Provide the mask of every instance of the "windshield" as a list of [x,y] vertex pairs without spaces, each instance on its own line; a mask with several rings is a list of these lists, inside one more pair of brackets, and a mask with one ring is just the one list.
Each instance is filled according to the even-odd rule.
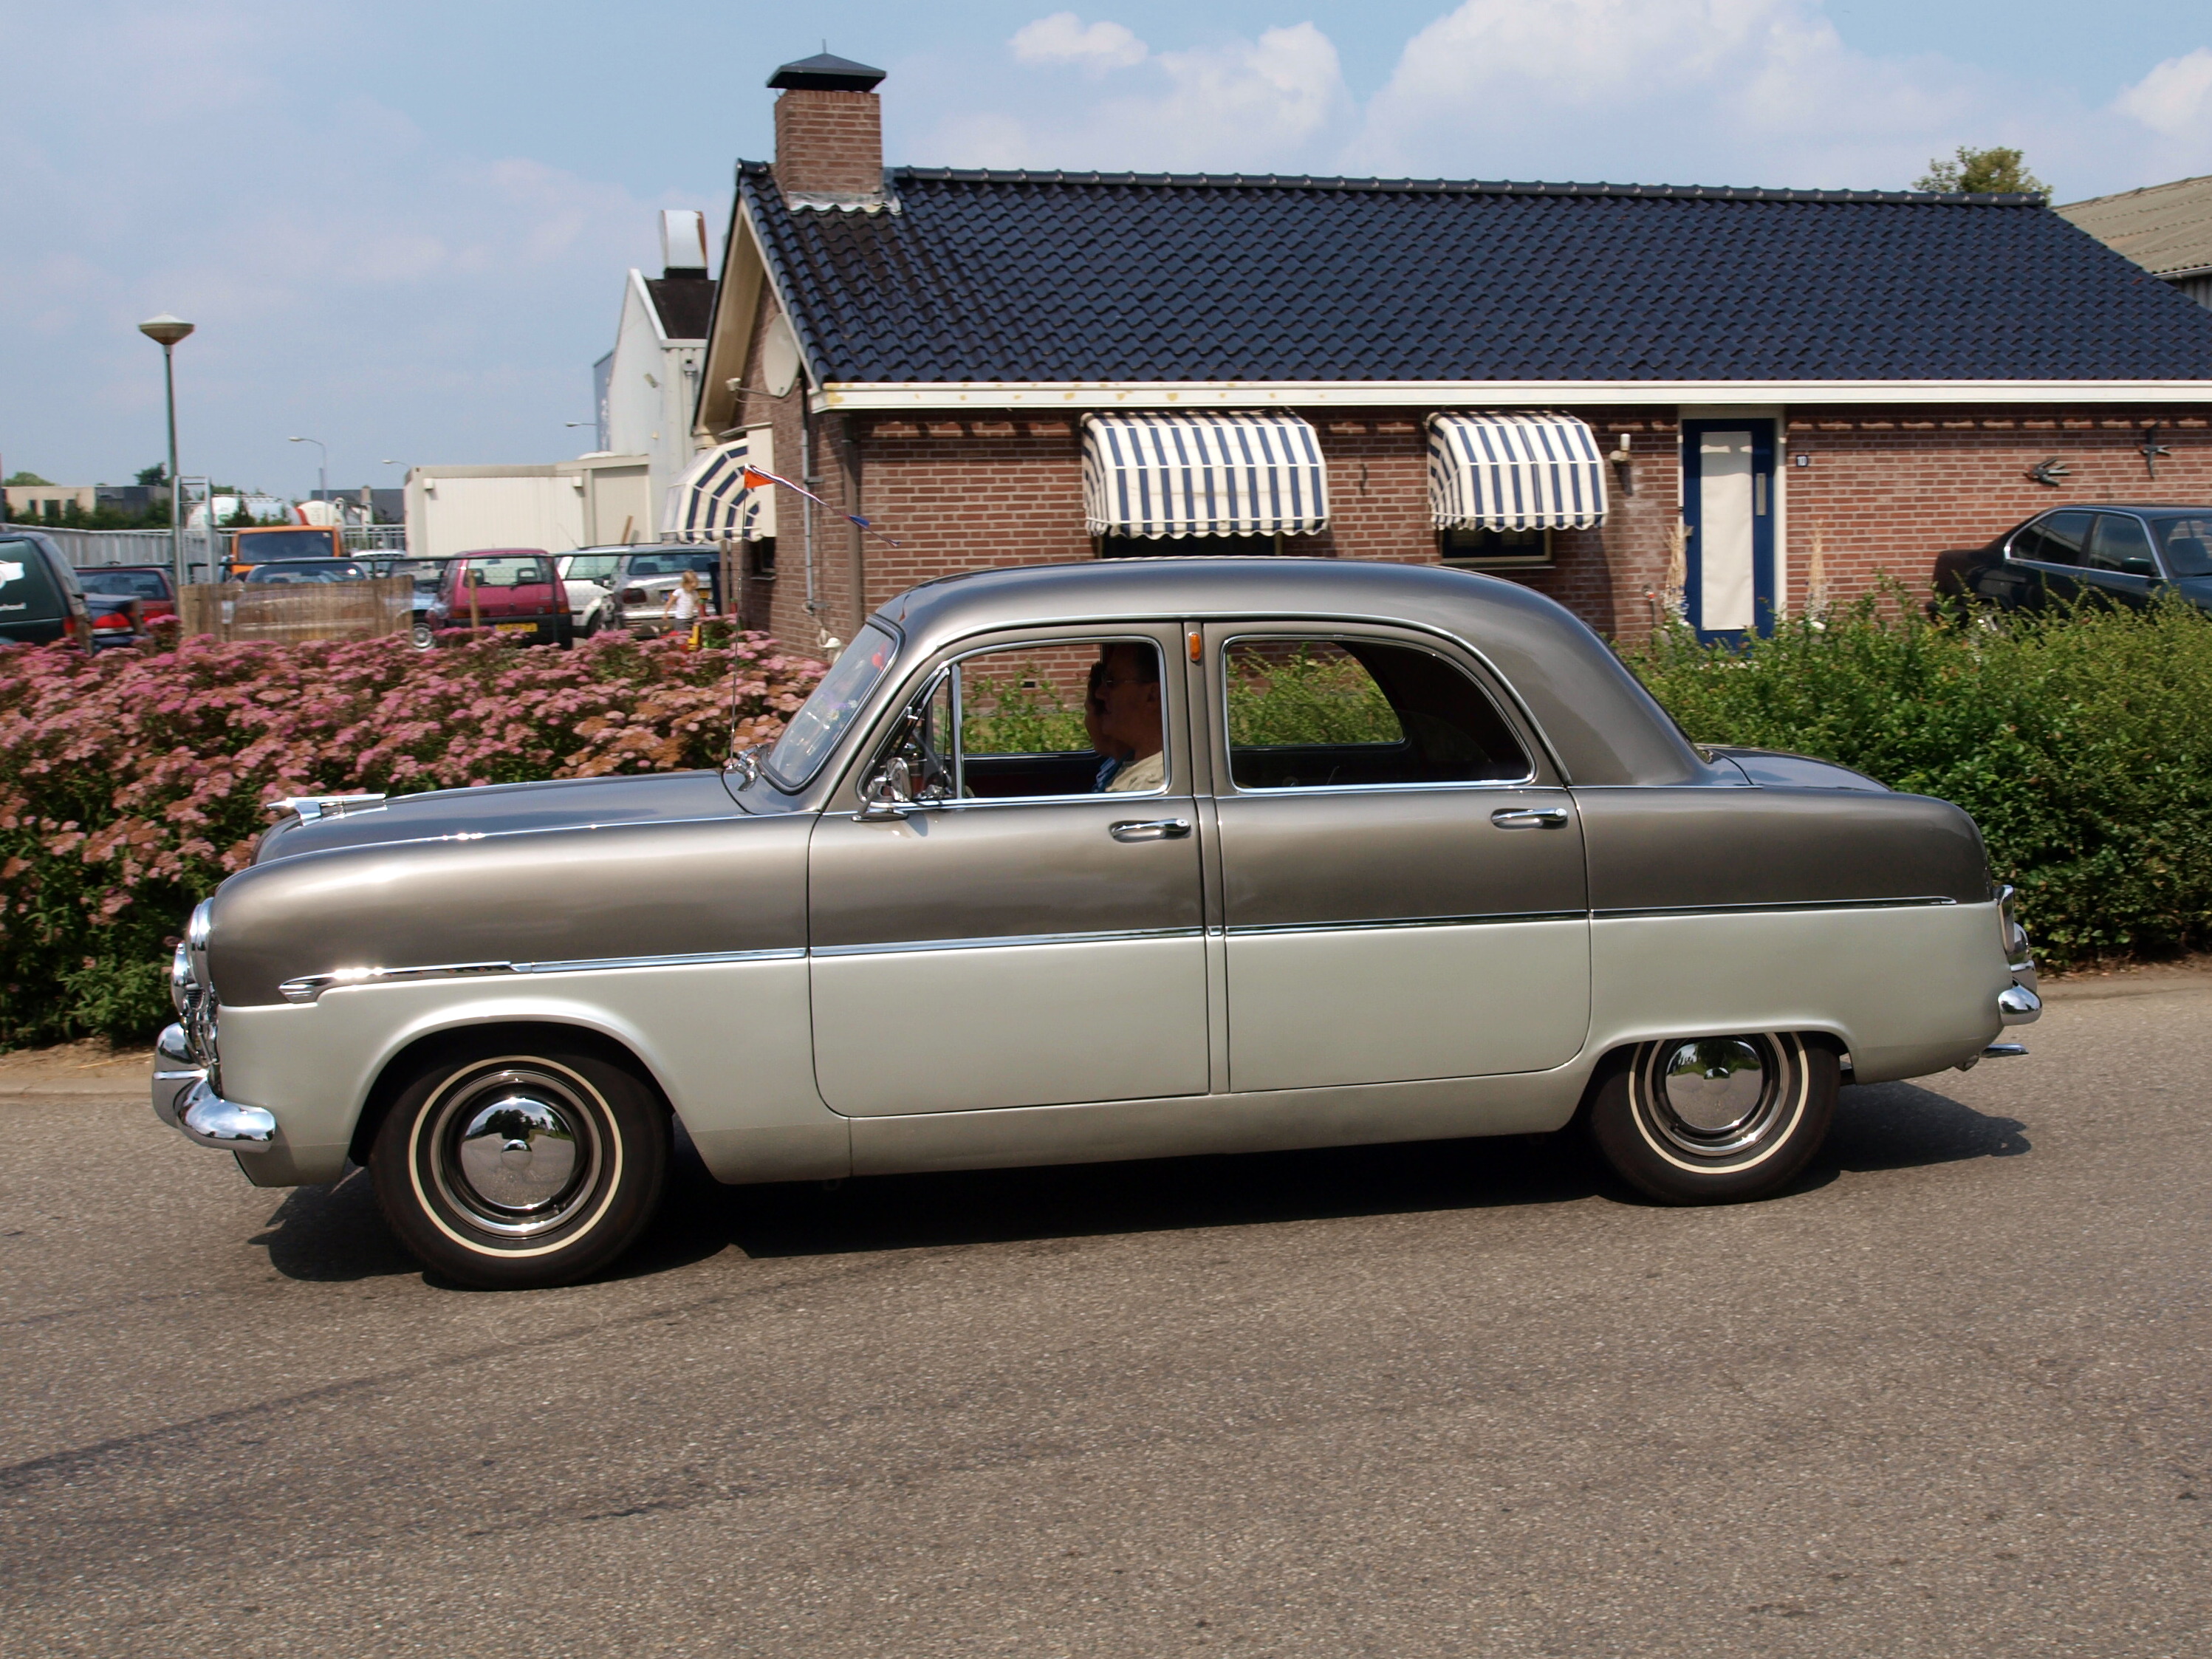
[[0,540],[0,624],[58,621],[68,614],[63,599],[55,585],[38,545],[24,539]]
[[2167,572],[2175,579],[2212,575],[2212,513],[2184,516],[2160,516],[2151,519],[2152,527],[2165,558]]
[[274,560],[332,556],[334,540],[329,530],[310,529],[240,532],[235,538],[235,559],[238,562],[252,563]]
[[358,563],[351,561],[287,561],[256,567],[246,579],[251,583],[260,585],[313,584],[369,580],[369,572]]
[[772,780],[788,793],[805,785],[886,672],[897,646],[894,638],[872,623],[863,626],[829,671],[769,754],[765,767]]

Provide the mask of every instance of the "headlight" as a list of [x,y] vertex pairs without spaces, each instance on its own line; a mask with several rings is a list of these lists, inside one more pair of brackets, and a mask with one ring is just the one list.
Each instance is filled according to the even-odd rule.
[[198,990],[187,947],[181,941],[175,948],[170,970],[170,989],[173,1006],[180,1017],[189,1016]]
[[1998,914],[2001,943],[2008,963],[2016,966],[2024,963],[2031,955],[2030,941],[2017,915],[2015,889],[2009,885],[2000,886],[1998,896]]
[[185,945],[193,978],[201,987],[212,986],[208,956],[211,929],[211,901],[202,901],[192,911],[188,923]]

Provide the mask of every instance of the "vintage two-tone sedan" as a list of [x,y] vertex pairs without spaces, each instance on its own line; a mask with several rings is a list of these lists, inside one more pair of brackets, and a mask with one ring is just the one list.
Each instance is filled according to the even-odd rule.
[[1578,1122],[1625,1180],[1665,1202],[1749,1200],[1790,1182],[1823,1139],[1839,1087],[1972,1065],[2039,1010],[2028,947],[1966,813],[1811,759],[1693,746],[1592,632],[1551,601],[1506,581],[1436,568],[1294,559],[1124,560],[988,573],[913,589],[867,622],[775,744],[715,771],[300,801],[190,922],[154,1093],[158,1115],[265,1185],[328,1182],[362,1163],[397,1234],[434,1271],[479,1285],[545,1285],[599,1268],[634,1241],[657,1204],[679,1120],[709,1171],[732,1183],[1555,1131]]

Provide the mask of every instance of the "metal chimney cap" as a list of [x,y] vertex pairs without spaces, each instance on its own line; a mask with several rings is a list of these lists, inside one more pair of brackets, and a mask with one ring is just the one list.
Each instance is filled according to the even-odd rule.
[[888,72],[824,52],[783,65],[770,76],[766,84],[769,88],[872,92]]

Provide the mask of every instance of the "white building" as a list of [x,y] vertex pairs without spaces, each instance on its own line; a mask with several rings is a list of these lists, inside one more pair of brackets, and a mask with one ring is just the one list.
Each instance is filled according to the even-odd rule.
[[[696,210],[672,210],[660,213],[664,265],[662,276],[650,279],[636,268],[628,271],[615,348],[594,366],[600,452],[647,459],[649,499],[658,510],[669,487],[692,463],[692,422],[715,284],[710,276],[704,216]],[[657,523],[644,526],[636,539],[651,541],[658,533]]]

